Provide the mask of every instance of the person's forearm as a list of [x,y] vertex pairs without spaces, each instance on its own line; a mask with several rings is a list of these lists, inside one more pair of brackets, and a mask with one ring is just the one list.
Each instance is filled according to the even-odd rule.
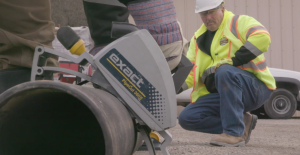
[[256,55],[255,55],[245,47],[243,46],[235,53],[235,57],[232,57],[233,65],[234,66],[239,66],[245,64],[246,64],[257,57]]

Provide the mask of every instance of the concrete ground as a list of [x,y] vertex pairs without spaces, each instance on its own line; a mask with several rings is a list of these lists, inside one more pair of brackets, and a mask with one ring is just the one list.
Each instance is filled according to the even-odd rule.
[[[187,131],[181,128],[178,124],[173,128],[169,130],[173,137],[173,141],[168,147],[170,155],[300,155],[300,118],[293,118],[295,119],[283,120],[259,119],[255,129],[252,133],[251,138],[248,144],[244,147],[220,147],[212,146],[208,143],[213,135],[209,134]],[[148,155],[148,152],[144,151],[138,151],[133,155]],[[161,151],[157,151],[157,155],[162,155]]]

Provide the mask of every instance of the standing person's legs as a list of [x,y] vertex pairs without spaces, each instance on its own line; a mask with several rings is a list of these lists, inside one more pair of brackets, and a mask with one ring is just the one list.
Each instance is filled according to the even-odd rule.
[[[36,46],[40,45],[52,48],[52,42],[54,38],[54,24],[51,20],[50,7],[50,0],[0,0],[0,71],[0,94],[7,89],[11,87],[20,83],[25,82],[30,80],[30,75],[33,58],[34,51]],[[57,58],[49,58],[46,65],[53,66],[58,66]]]

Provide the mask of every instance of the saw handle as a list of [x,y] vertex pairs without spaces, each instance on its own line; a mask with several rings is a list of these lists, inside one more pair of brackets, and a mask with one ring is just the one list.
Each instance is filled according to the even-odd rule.
[[85,49],[85,45],[84,41],[70,28],[71,27],[65,26],[63,27],[62,27],[58,30],[57,35],[58,40],[60,41],[63,46],[73,54],[78,55],[80,55],[87,50]]

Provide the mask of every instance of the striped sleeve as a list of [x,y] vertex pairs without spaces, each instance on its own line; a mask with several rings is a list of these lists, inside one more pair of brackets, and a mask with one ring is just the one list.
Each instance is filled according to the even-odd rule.
[[271,38],[269,33],[267,29],[261,24],[258,21],[251,17],[242,15],[237,15],[233,17],[232,22],[231,31],[237,38],[241,40],[244,44],[235,54],[235,57],[232,58],[234,67],[235,66],[239,66],[247,63],[254,59],[258,56],[268,51],[269,46],[271,42]]

